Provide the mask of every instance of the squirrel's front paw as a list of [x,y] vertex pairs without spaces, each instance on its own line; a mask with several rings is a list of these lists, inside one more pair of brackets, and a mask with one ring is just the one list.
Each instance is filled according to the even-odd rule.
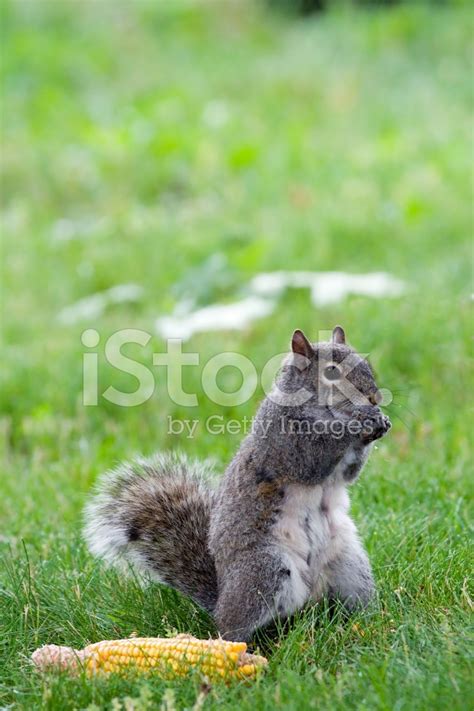
[[390,419],[381,412],[373,417],[366,418],[363,422],[363,428],[361,434],[362,440],[366,443],[372,442],[384,436],[388,432],[391,427]]

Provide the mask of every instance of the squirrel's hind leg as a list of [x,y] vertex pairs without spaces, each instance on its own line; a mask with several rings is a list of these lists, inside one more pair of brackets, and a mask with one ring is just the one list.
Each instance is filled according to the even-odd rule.
[[370,563],[367,554],[354,529],[351,533],[347,534],[339,553],[330,565],[327,580],[329,597],[340,601],[348,612],[366,607],[375,593],[375,586]]
[[310,592],[308,582],[303,580],[295,566],[278,553],[268,550],[254,550],[234,560],[226,566],[225,575],[219,586],[219,593],[214,615],[219,631],[223,638],[235,641],[248,641],[256,630],[278,617],[284,618],[305,604]]

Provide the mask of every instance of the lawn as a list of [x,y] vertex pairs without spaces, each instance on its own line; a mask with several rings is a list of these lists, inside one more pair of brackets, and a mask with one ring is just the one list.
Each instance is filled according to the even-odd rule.
[[[1,434],[3,461],[0,483],[0,708],[26,709],[209,709],[465,709],[471,695],[468,632],[470,437],[468,413],[470,308],[472,95],[471,12],[464,6],[406,4],[383,10],[335,10],[303,19],[289,18],[251,2],[187,2],[2,0],[2,126],[3,348]],[[122,459],[163,449],[182,449],[193,457],[212,457],[222,471],[238,445],[240,434],[213,435],[200,426],[194,438],[169,434],[167,418],[223,416],[225,420],[253,415],[262,391],[239,407],[216,406],[200,389],[202,363],[224,350],[244,353],[260,368],[272,355],[286,351],[293,328],[301,327],[311,336],[342,322],[353,345],[370,354],[380,385],[394,393],[388,411],[395,426],[375,451],[352,495],[352,509],[373,564],[379,595],[373,608],[348,620],[330,615],[324,604],[305,610],[276,636],[262,636],[257,642],[270,659],[270,671],[254,685],[201,687],[198,678],[173,683],[139,677],[99,680],[35,675],[28,660],[33,649],[51,641],[78,647],[105,638],[190,632],[202,637],[215,633],[211,620],[189,601],[158,585],[145,587],[94,562],[81,540],[81,510],[97,475]],[[199,394],[199,406],[188,411],[168,398],[164,371],[156,367],[154,396],[138,407],[118,407],[100,396],[97,408],[82,405],[82,353],[98,351],[100,392],[110,385],[133,392],[136,380],[105,363],[104,344],[117,329],[138,328],[153,334],[147,346],[129,345],[126,351],[147,365],[165,343],[154,331],[154,322],[189,297],[199,306],[241,298],[253,275],[279,269],[363,272],[385,271],[407,284],[402,296],[379,298],[355,295],[315,308],[306,290],[290,290],[281,296],[275,312],[242,330],[195,334],[184,347],[200,353],[201,366],[186,369],[185,389]],[[79,300],[121,284],[139,284],[144,292],[136,301],[113,304],[89,318],[60,320],[61,311]],[[80,333],[94,327],[101,337],[98,348],[84,348]],[[235,372],[223,372],[223,387],[235,389]]]

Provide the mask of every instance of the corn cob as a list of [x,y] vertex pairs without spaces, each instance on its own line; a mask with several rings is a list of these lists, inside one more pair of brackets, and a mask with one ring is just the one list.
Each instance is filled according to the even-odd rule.
[[184,676],[194,669],[210,680],[222,679],[227,680],[253,678],[268,663],[264,657],[247,653],[247,644],[222,640],[201,640],[188,635],[179,635],[173,638],[133,638],[99,642],[89,645],[82,650],[75,650],[70,647],[47,645],[36,650],[32,656],[32,660],[39,669],[55,667],[76,672],[82,668],[90,675],[100,672],[118,672],[131,668],[142,670],[152,670],[166,680]]

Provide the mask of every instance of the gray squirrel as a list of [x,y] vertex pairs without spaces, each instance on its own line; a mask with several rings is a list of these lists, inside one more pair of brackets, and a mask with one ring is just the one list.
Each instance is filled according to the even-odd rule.
[[285,359],[271,391],[258,410],[251,433],[246,436],[216,488],[211,465],[189,461],[183,455],[160,454],[123,465],[103,477],[85,512],[85,537],[92,553],[121,568],[133,567],[187,595],[212,614],[223,639],[248,641],[257,629],[279,618],[287,617],[310,601],[324,597],[340,601],[348,611],[367,605],[375,590],[370,564],[349,513],[348,485],[355,481],[367,458],[373,442],[386,434],[392,425],[378,406],[380,396],[369,363],[346,344],[343,328],[336,326],[330,342],[310,343],[300,329],[293,333],[290,354]]

